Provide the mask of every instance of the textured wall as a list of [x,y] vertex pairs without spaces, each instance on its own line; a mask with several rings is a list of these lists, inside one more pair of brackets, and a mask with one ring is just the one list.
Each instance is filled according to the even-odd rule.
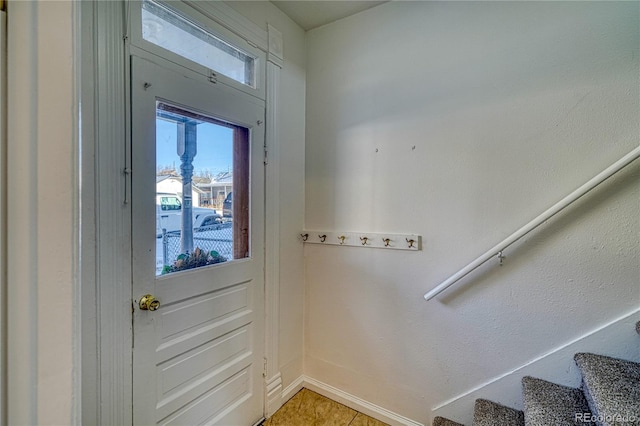
[[424,302],[423,294],[638,145],[639,125],[639,7],[637,3],[534,3],[392,2],[307,33],[306,176],[306,229],[417,233],[423,235],[423,252],[414,253],[331,246],[306,245],[305,374],[422,423],[429,419],[429,409],[640,306],[639,217],[640,163],[632,166],[507,251],[505,266],[487,265],[434,301]]

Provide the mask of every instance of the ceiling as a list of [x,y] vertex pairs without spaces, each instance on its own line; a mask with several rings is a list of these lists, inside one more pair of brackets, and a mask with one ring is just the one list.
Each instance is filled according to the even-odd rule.
[[367,1],[351,0],[335,1],[313,0],[280,1],[272,0],[275,5],[301,27],[305,30],[309,30],[352,15],[381,4],[388,1]]

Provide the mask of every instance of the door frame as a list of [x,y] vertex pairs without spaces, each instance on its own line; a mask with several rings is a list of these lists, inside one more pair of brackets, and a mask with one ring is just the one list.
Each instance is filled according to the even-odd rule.
[[[82,136],[81,176],[82,180],[81,203],[82,226],[81,230],[82,258],[81,331],[82,371],[82,424],[132,424],[132,297],[130,232],[131,210],[129,199],[131,192],[130,156],[129,53],[127,20],[136,2],[122,0],[115,2],[83,2],[76,15],[82,35],[80,42],[82,122]],[[265,364],[264,403],[266,417],[274,413],[281,405],[282,385],[278,355],[279,339],[279,148],[280,75],[283,64],[282,34],[269,24],[267,32],[223,2],[196,3],[199,12],[210,18],[212,23],[222,25],[266,53],[266,130],[265,223],[272,223],[265,232]]]

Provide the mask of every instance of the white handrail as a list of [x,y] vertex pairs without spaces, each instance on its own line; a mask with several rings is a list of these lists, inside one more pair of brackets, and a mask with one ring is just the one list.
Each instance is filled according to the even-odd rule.
[[531,221],[516,231],[511,235],[493,247],[436,287],[424,295],[425,300],[430,300],[454,284],[492,258],[497,256],[501,256],[502,251],[537,227],[584,195],[635,160],[640,157],[640,146],[639,146],[590,180]]

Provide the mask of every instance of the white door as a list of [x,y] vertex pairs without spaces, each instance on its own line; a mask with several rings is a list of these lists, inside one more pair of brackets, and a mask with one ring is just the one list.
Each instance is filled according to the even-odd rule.
[[[206,81],[182,71],[169,70],[137,57],[132,57],[132,220],[134,336],[133,341],[133,421],[135,425],[151,424],[251,426],[263,417],[262,377],[264,349],[263,299],[264,237],[264,175],[263,156],[264,134],[264,103],[250,96]],[[228,162],[226,172],[233,175],[234,191],[245,195],[239,203],[234,193],[234,217],[227,222],[203,229],[193,229],[170,241],[156,238],[156,173],[167,173],[166,167],[166,144],[193,158],[186,162],[194,168],[193,185],[224,172],[224,161]],[[190,139],[197,140],[195,158],[188,153]],[[174,173],[180,174],[183,165],[178,153]],[[199,260],[201,267],[188,269],[190,260]],[[189,253],[183,254],[184,243],[175,241],[185,237]],[[186,192],[181,203],[183,212],[189,202]],[[148,298],[141,304],[143,295],[152,295],[153,299]]]

